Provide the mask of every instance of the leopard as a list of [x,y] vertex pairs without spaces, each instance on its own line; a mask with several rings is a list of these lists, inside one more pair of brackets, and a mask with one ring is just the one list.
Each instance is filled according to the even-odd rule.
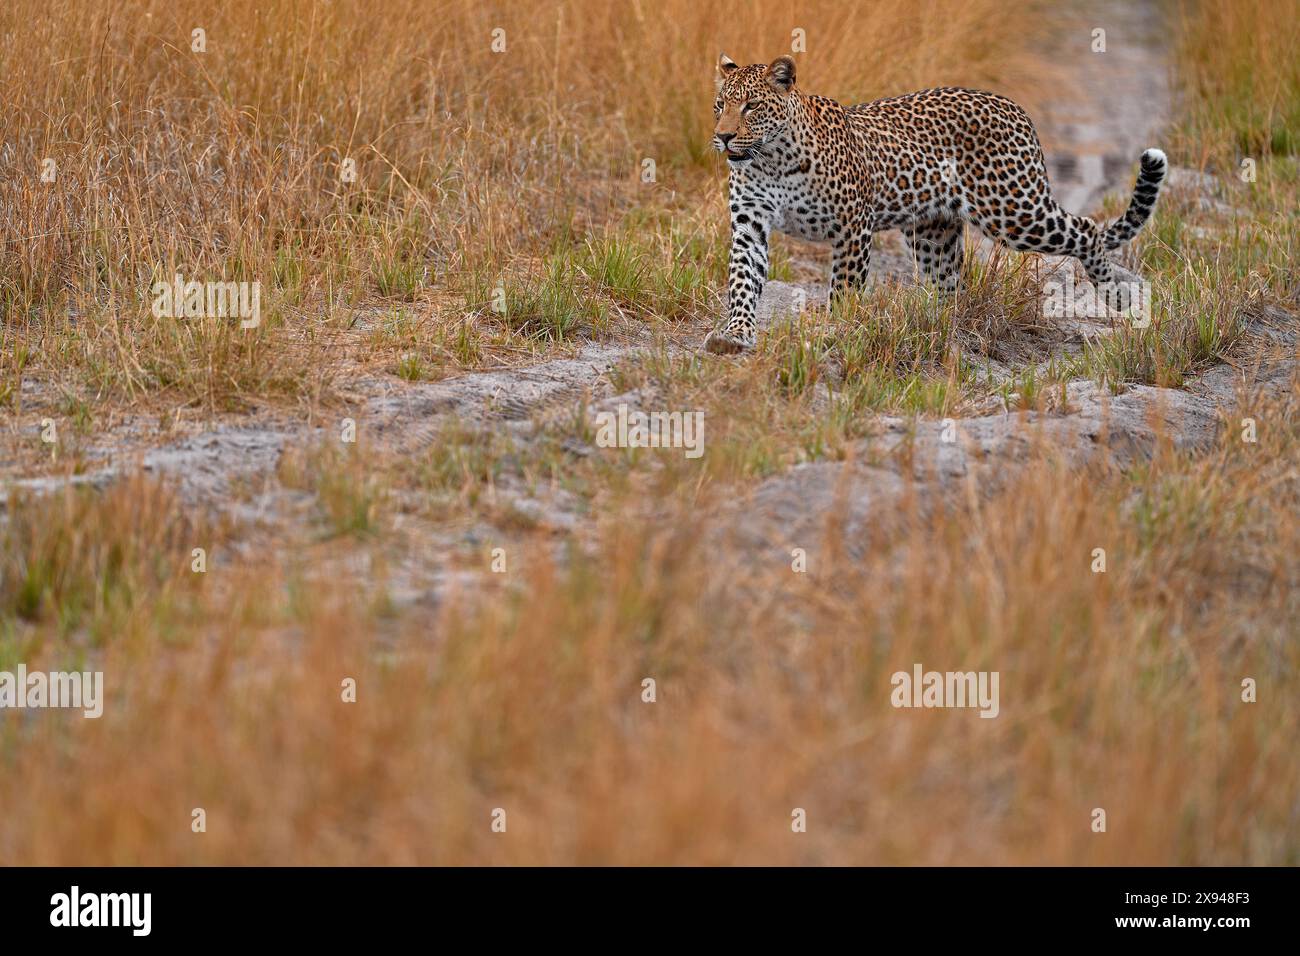
[[830,301],[865,288],[874,234],[893,229],[901,231],[921,278],[949,297],[963,285],[964,231],[967,224],[996,242],[1022,252],[1074,257],[1110,307],[1125,311],[1134,297],[1132,276],[1108,255],[1133,238],[1151,216],[1169,163],[1163,150],[1151,147],[1142,153],[1135,187],[1125,213],[1109,224],[1065,211],[1054,199],[1037,130],[1025,110],[1003,95],[960,87],[939,87],[849,106],[796,88],[796,63],[791,55],[742,67],[722,53],[717,61],[712,146],[726,158],[731,231],[725,323],[708,334],[703,347],[710,353],[739,353],[755,347],[756,308],[769,274],[769,241],[773,231],[831,246]]

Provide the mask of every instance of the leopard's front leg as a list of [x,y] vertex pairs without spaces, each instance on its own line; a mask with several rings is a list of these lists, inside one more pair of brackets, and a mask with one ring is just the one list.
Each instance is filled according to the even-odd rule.
[[710,334],[705,342],[706,350],[717,353],[735,353],[754,346],[756,339],[756,307],[767,278],[770,228],[767,216],[757,202],[732,201],[731,232],[728,284],[728,320],[723,328]]
[[866,227],[847,230],[834,241],[833,248],[831,285],[830,293],[832,300],[861,289],[865,287],[869,268],[872,239],[872,231]]

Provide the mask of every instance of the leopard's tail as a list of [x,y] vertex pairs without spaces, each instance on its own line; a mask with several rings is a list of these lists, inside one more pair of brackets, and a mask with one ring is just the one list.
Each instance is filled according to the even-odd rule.
[[1140,170],[1131,202],[1123,216],[1108,226],[1102,235],[1106,250],[1113,250],[1133,238],[1146,222],[1154,208],[1160,187],[1166,176],[1168,165],[1165,153],[1159,149],[1151,148],[1142,153]]

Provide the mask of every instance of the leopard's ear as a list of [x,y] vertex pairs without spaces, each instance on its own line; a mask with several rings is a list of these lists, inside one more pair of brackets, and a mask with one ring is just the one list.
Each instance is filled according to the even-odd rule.
[[726,77],[738,68],[738,64],[727,57],[725,53],[720,53],[717,65],[717,74],[715,78],[715,87],[720,90]]
[[766,72],[768,82],[772,87],[780,92],[787,92],[793,87],[795,80],[795,63],[791,56],[786,55],[778,58],[769,65]]

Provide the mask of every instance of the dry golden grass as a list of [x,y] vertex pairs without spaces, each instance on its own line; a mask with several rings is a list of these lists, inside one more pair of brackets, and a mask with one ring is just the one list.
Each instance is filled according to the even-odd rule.
[[1186,121],[1177,145],[1197,167],[1211,161],[1233,169],[1243,157],[1252,157],[1257,161],[1272,154],[1285,155],[1300,152],[1300,0],[1207,0],[1203,3],[1180,3],[1180,76],[1187,94]]
[[[610,521],[593,552],[557,567],[545,542],[511,549],[505,583],[430,608],[389,603],[391,544],[365,551],[370,574],[342,579],[319,564],[325,544],[207,572],[181,648],[169,620],[105,646],[100,661],[110,692],[101,721],[53,712],[5,723],[6,772],[0,776],[0,858],[11,863],[884,863],[1296,864],[1294,728],[1300,724],[1300,647],[1295,640],[1300,524],[1276,519],[1300,507],[1295,391],[1276,404],[1247,401],[1227,417],[1251,413],[1261,424],[1257,445],[1228,429],[1213,452],[1191,460],[1166,449],[1133,475],[1064,472],[1043,459],[994,496],[927,516],[909,507],[853,561],[834,537],[808,542],[809,574],[794,574],[783,555],[719,552],[699,518],[708,501],[684,504],[651,521]],[[897,711],[890,706],[890,673],[913,665],[1001,672],[1001,715],[984,721],[970,711]],[[90,538],[110,533],[131,549],[150,531],[122,529],[112,499],[73,513],[56,501],[40,514],[55,527],[76,519]],[[11,542],[3,572],[17,573],[39,545]],[[26,658],[32,668],[58,660],[62,645],[48,640]],[[486,554],[452,556],[450,566],[486,571]],[[1090,832],[1092,808],[1107,809],[1108,833]],[[1258,681],[1259,703],[1240,702],[1244,677]],[[808,833],[790,833],[793,808],[808,811]],[[1107,549],[1107,573],[1090,573],[1093,547]],[[207,810],[207,833],[190,832],[190,811]],[[356,678],[358,703],[341,702],[341,681]],[[507,834],[490,832],[493,809],[507,810]],[[98,558],[79,552],[64,559],[87,573]],[[644,678],[657,680],[657,702],[641,701]],[[143,608],[168,584],[135,595]],[[189,555],[183,542],[170,555],[183,568]]]

